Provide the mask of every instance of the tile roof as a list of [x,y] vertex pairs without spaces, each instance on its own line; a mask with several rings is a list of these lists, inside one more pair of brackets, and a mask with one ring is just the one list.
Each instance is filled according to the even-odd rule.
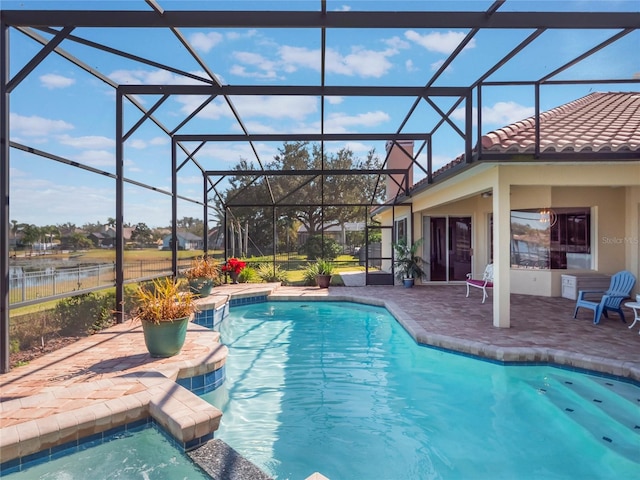
[[[540,151],[549,153],[560,152],[627,152],[640,151],[640,92],[595,92],[579,99],[540,114]],[[535,117],[531,117],[486,134],[482,138],[483,151],[502,153],[533,153],[535,145]]]

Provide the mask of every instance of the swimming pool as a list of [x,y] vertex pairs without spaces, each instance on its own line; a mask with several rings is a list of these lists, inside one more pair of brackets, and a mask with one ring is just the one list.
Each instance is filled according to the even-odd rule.
[[61,457],[3,477],[9,480],[88,480],[128,479],[142,480],[146,479],[161,480],[205,480],[210,478],[184,454],[175,447],[158,428],[150,425],[133,432],[123,433],[111,436],[96,444],[84,443],[74,453],[60,452]]
[[268,473],[279,479],[301,480],[317,470],[332,480],[374,478],[380,480],[411,479],[591,479],[632,478],[640,470],[640,388],[631,384],[547,366],[504,366],[418,345],[383,308],[339,302],[272,302],[233,308],[221,327],[222,340],[229,348],[225,385],[203,397],[224,411],[217,436]]

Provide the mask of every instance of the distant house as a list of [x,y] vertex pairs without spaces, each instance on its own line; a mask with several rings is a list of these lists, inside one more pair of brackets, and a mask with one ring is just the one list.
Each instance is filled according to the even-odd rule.
[[[96,247],[111,248],[115,247],[116,230],[114,226],[104,225],[100,232],[89,233],[86,237],[93,242]],[[125,243],[130,241],[135,228],[133,227],[123,227],[123,236]]]
[[224,248],[224,229],[221,227],[215,227],[210,229],[208,239],[208,248],[211,250],[218,250]]
[[114,240],[115,235],[111,236],[103,232],[95,232],[87,234],[87,238],[93,242],[94,246],[99,247],[110,248],[115,245],[115,238]]
[[[204,245],[203,238],[186,231],[177,231],[178,247],[179,250],[199,250],[203,249]],[[163,237],[162,250],[171,250],[171,242],[172,238],[171,234],[170,234]]]

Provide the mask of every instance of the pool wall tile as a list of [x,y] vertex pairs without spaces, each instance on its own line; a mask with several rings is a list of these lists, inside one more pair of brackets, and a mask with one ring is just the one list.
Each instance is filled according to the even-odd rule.
[[262,295],[258,296],[236,297],[230,299],[228,303],[230,307],[247,305],[259,303],[263,303],[267,301],[267,295]]
[[222,367],[213,371],[204,374],[191,377],[178,379],[176,383],[186,389],[199,396],[210,392],[218,388],[224,383],[225,377],[225,369],[224,365]]
[[199,311],[195,314],[193,322],[199,325],[215,330],[226,316],[228,315],[229,309],[228,303],[225,304],[216,308],[212,309],[208,309]]

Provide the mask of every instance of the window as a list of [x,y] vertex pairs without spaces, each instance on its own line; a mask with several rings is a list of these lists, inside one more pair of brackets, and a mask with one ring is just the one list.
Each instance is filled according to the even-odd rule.
[[407,227],[407,218],[402,218],[394,222],[394,233],[395,237],[394,241],[397,243],[403,240],[408,242]]
[[511,211],[511,265],[515,268],[554,269],[591,269],[590,212],[589,208],[565,208]]

